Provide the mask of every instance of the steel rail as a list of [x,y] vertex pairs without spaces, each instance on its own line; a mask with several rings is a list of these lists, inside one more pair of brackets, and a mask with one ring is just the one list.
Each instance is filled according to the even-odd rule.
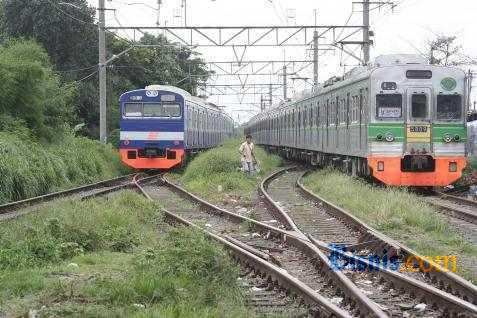
[[[403,258],[411,257],[415,260],[424,264],[426,268],[433,268],[437,269],[441,268],[439,264],[427,259],[410,248],[398,242],[370,227],[344,209],[322,198],[308,189],[304,186],[302,180],[310,171],[306,171],[297,181],[297,186],[308,198],[323,205],[327,210],[332,212],[336,217],[356,228],[366,232],[371,236],[373,240],[380,241],[381,246],[386,247],[393,247]],[[448,272],[443,270],[439,271],[435,270],[423,274],[428,277],[445,291],[444,293],[436,296],[446,296],[449,301],[453,302],[453,294],[465,301],[467,310],[477,315],[477,311],[475,306],[477,294],[477,287],[468,281],[452,272]],[[414,287],[411,284],[410,288]]]
[[222,216],[237,223],[241,223],[245,222],[259,231],[269,236],[278,238],[283,241],[300,250],[312,258],[319,259],[323,267],[319,269],[329,277],[329,283],[337,286],[338,291],[344,294],[346,300],[359,307],[361,315],[368,317],[388,317],[380,307],[363,294],[361,290],[350,281],[342,272],[334,270],[333,265],[325,254],[309,241],[309,239],[300,232],[286,230],[282,230],[264,223],[252,219],[226,210],[216,206],[211,203],[206,201],[192,193],[173,183],[163,176],[162,180],[163,184],[179,194],[184,196],[197,203],[209,212]]
[[298,167],[294,166],[292,167],[286,168],[279,170],[266,178],[263,179],[259,186],[258,190],[259,194],[265,198],[265,203],[271,208],[272,214],[280,220],[287,230],[291,230],[302,233],[290,217],[282,208],[278,206],[275,202],[270,196],[266,190],[270,182],[277,177],[289,170],[296,169]]
[[[253,248],[241,242],[237,243],[210,232],[191,222],[163,208],[162,210],[167,220],[195,228],[222,244],[233,253],[235,259],[244,266],[253,268],[258,274],[267,276],[268,281],[285,289],[293,291],[296,295],[302,297],[305,303],[309,306],[318,306],[326,315],[332,317],[351,317],[349,314],[322,296],[305,284],[279,267],[264,258],[258,251],[252,252]],[[174,188],[205,207],[212,208],[220,214],[230,216],[241,222],[245,219],[249,222],[254,220],[228,213],[222,214],[221,209],[183,189],[171,183],[167,179],[163,179],[165,185]],[[154,201],[148,193],[141,187],[141,182],[137,182],[136,184],[142,194],[151,201]],[[295,237],[290,237],[288,232],[281,231],[281,236],[283,240],[291,239],[302,240]],[[257,224],[263,226],[261,230],[270,232],[275,229],[267,225],[257,222]],[[224,210],[223,212],[229,212]]]
[[[366,264],[368,261],[356,256],[347,254],[333,249],[312,237],[304,237],[303,233],[299,232],[284,230],[266,224],[228,211],[220,208],[210,203],[191,193],[179,186],[174,184],[163,177],[162,180],[165,185],[194,201],[209,211],[234,220],[238,223],[246,222],[257,230],[267,235],[277,237],[293,246],[303,249],[310,256],[319,258],[323,263],[330,278],[330,285],[333,281],[345,295],[349,299],[359,299],[358,305],[365,316],[388,317],[377,304],[365,296],[357,286],[346,277],[341,271],[337,271],[326,255],[322,251],[330,253],[335,252],[354,262]],[[448,313],[462,316],[463,314],[472,317],[477,315],[477,307],[473,304],[456,296],[410,277],[388,269],[378,273],[382,276],[383,280],[400,289],[410,291],[415,295],[420,297],[428,303],[439,308],[444,308],[444,311]],[[368,263],[368,266],[374,265]]]
[[[477,201],[470,200],[459,196],[452,195],[437,191],[433,191],[437,198],[450,202],[446,203],[433,200],[432,201],[432,197],[426,199],[426,202],[440,209],[440,212],[465,221],[470,223],[477,224]],[[474,210],[474,212],[471,211]]]
[[[297,296],[302,297],[306,306],[318,306],[321,311],[327,314],[327,316],[347,318],[351,318],[351,316],[295,278],[267,260],[260,252],[236,242],[232,242],[206,230],[195,224],[165,209],[160,209],[164,214],[166,223],[179,224],[194,228],[208,236],[221,244],[230,251],[234,259],[245,268],[252,268],[256,275],[265,276],[269,283],[269,287],[279,287],[291,291]],[[155,201],[144,189],[141,185],[145,180],[133,181],[140,193],[150,201]]]
[[[11,214],[15,217],[24,214],[13,215],[24,209],[31,208],[41,204],[62,198],[84,193],[86,193],[78,199],[83,200],[104,195],[121,190],[129,188],[135,189],[135,180],[142,174],[138,173],[135,173],[93,183],[65,190],[47,194],[14,202],[7,203],[0,206],[0,215],[4,215],[6,216]],[[157,175],[142,178],[141,180],[146,180],[159,177]],[[99,190],[89,193],[86,192],[94,190]]]

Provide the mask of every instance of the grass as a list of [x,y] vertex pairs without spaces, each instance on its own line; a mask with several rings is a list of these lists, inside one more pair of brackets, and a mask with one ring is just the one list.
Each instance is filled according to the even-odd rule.
[[[320,170],[306,177],[305,186],[325,199],[335,203],[344,208],[372,227],[407,245],[423,255],[429,256],[444,255],[454,255],[477,258],[477,248],[454,231],[443,219],[439,217],[434,208],[427,204],[418,196],[403,188],[383,188],[375,187],[362,180],[353,178],[336,171],[328,170]],[[475,281],[476,277],[462,267],[457,270],[467,278]]]
[[41,316],[50,317],[80,316],[89,317],[250,317],[243,303],[243,291],[238,284],[239,270],[222,248],[209,240],[202,234],[187,228],[171,228],[163,224],[156,205],[131,192],[124,192],[110,199],[97,199],[85,202],[66,201],[43,209],[37,213],[0,224],[0,305],[0,315],[13,316],[27,316],[30,310],[37,310]]
[[121,164],[117,151],[109,145],[103,145],[96,141],[81,137],[65,136],[60,142],[52,144],[43,144],[27,138],[20,138],[15,133],[0,132],[0,183],[0,204],[44,194],[53,191],[112,177],[123,174],[127,171]]
[[274,169],[282,164],[281,158],[275,155],[271,155],[267,153],[259,147],[255,147],[255,152],[260,165],[260,172],[255,176],[249,177],[239,170],[241,166],[238,150],[241,142],[239,139],[232,139],[227,141],[219,147],[207,151],[200,154],[191,161],[181,176],[177,176],[187,189],[202,196],[206,199],[215,202],[222,200],[226,195],[230,195],[240,197],[246,200],[251,200],[252,193],[256,192],[257,183],[260,179],[269,174]]

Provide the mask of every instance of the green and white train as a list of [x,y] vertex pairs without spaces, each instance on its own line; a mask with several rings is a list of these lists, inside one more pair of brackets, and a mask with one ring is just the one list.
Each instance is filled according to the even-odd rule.
[[353,69],[341,78],[335,77],[330,79],[312,93],[259,114],[250,120],[246,127],[245,132],[253,135],[256,143],[281,151],[289,158],[304,159],[315,164],[337,164],[355,175],[371,175],[388,185],[418,186],[445,186],[459,179],[466,163],[466,149],[465,102],[469,93],[469,81],[464,72],[458,68],[429,65],[422,57],[414,55],[388,55],[378,57],[373,64]]

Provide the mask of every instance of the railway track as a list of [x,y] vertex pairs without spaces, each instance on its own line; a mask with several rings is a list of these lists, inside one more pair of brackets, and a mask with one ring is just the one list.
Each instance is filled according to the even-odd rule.
[[[472,317],[477,315],[477,309],[474,305],[446,292],[442,291],[419,280],[389,270],[385,271],[367,272],[356,275],[350,273],[334,270],[333,265],[322,251],[333,252],[330,247],[313,238],[307,239],[296,225],[282,223],[271,226],[219,208],[199,198],[164,179],[161,184],[146,184],[141,186],[145,194],[153,200],[159,200],[166,208],[165,212],[167,217],[178,222],[197,226],[211,235],[219,236],[223,240],[241,247],[264,260],[275,264],[313,290],[317,291],[330,303],[334,303],[349,316],[375,317],[402,316],[413,317],[411,316],[441,317],[450,316],[463,317],[467,316]],[[343,256],[366,265],[367,261],[342,253]],[[272,217],[278,213],[270,211]],[[276,225],[280,225],[286,229],[279,229]]]
[[455,218],[477,225],[477,201],[472,200],[459,196],[445,193],[437,191],[434,191],[434,196],[427,198],[428,202],[436,207],[443,213]]
[[[347,277],[375,302],[385,309],[392,316],[408,315],[414,313],[408,308],[426,308],[424,315],[429,316],[464,315],[477,316],[476,297],[476,287],[453,273],[424,270],[438,264],[425,259],[412,250],[374,230],[347,212],[315,195],[305,188],[302,183],[303,171],[284,169],[265,179],[260,190],[270,206],[278,213],[292,220],[290,227],[297,228],[308,236],[313,243],[322,250],[327,252],[340,260],[353,263],[365,270],[351,270],[349,266],[341,268]],[[399,264],[405,264],[407,259],[412,261],[406,271],[401,272],[381,266],[378,270],[375,263],[369,261],[369,255],[387,256],[388,261],[392,255],[399,260]],[[342,251],[343,245],[348,248],[347,254]],[[424,265],[419,268],[419,261]]]
[[156,176],[148,176],[142,173],[132,174],[119,177],[65,190],[10,203],[0,205],[0,221],[17,217],[31,212],[35,210],[49,202],[63,198],[73,198],[81,200],[104,195],[117,191],[130,188],[136,189],[135,180],[153,178]]
[[[169,220],[193,226],[199,227],[209,235],[222,242],[227,242],[226,247],[232,245],[248,252],[268,264],[265,273],[260,272],[260,267],[251,267],[256,271],[266,276],[270,275],[270,282],[277,281],[280,287],[291,291],[301,298],[308,307],[308,315],[312,316],[365,317],[388,317],[385,313],[349,282],[343,274],[332,270],[329,262],[325,255],[299,233],[288,230],[283,230],[219,208],[199,198],[164,179],[159,183],[141,183],[140,187],[147,197],[152,200],[159,201],[165,207],[164,212]],[[250,260],[234,250],[235,257],[245,266],[250,266]],[[294,284],[287,283],[288,279],[292,280]]]

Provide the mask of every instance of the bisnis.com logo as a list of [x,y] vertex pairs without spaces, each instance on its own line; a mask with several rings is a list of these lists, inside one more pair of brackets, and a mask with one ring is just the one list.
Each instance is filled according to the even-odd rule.
[[369,271],[375,271],[385,269],[402,272],[429,272],[433,271],[452,272],[457,272],[457,256],[453,255],[424,256],[420,257],[414,256],[401,257],[388,255],[387,250],[383,250],[382,255],[372,254],[362,255],[347,251],[347,247],[343,245],[330,244],[331,251],[329,255],[330,262],[333,270]]

